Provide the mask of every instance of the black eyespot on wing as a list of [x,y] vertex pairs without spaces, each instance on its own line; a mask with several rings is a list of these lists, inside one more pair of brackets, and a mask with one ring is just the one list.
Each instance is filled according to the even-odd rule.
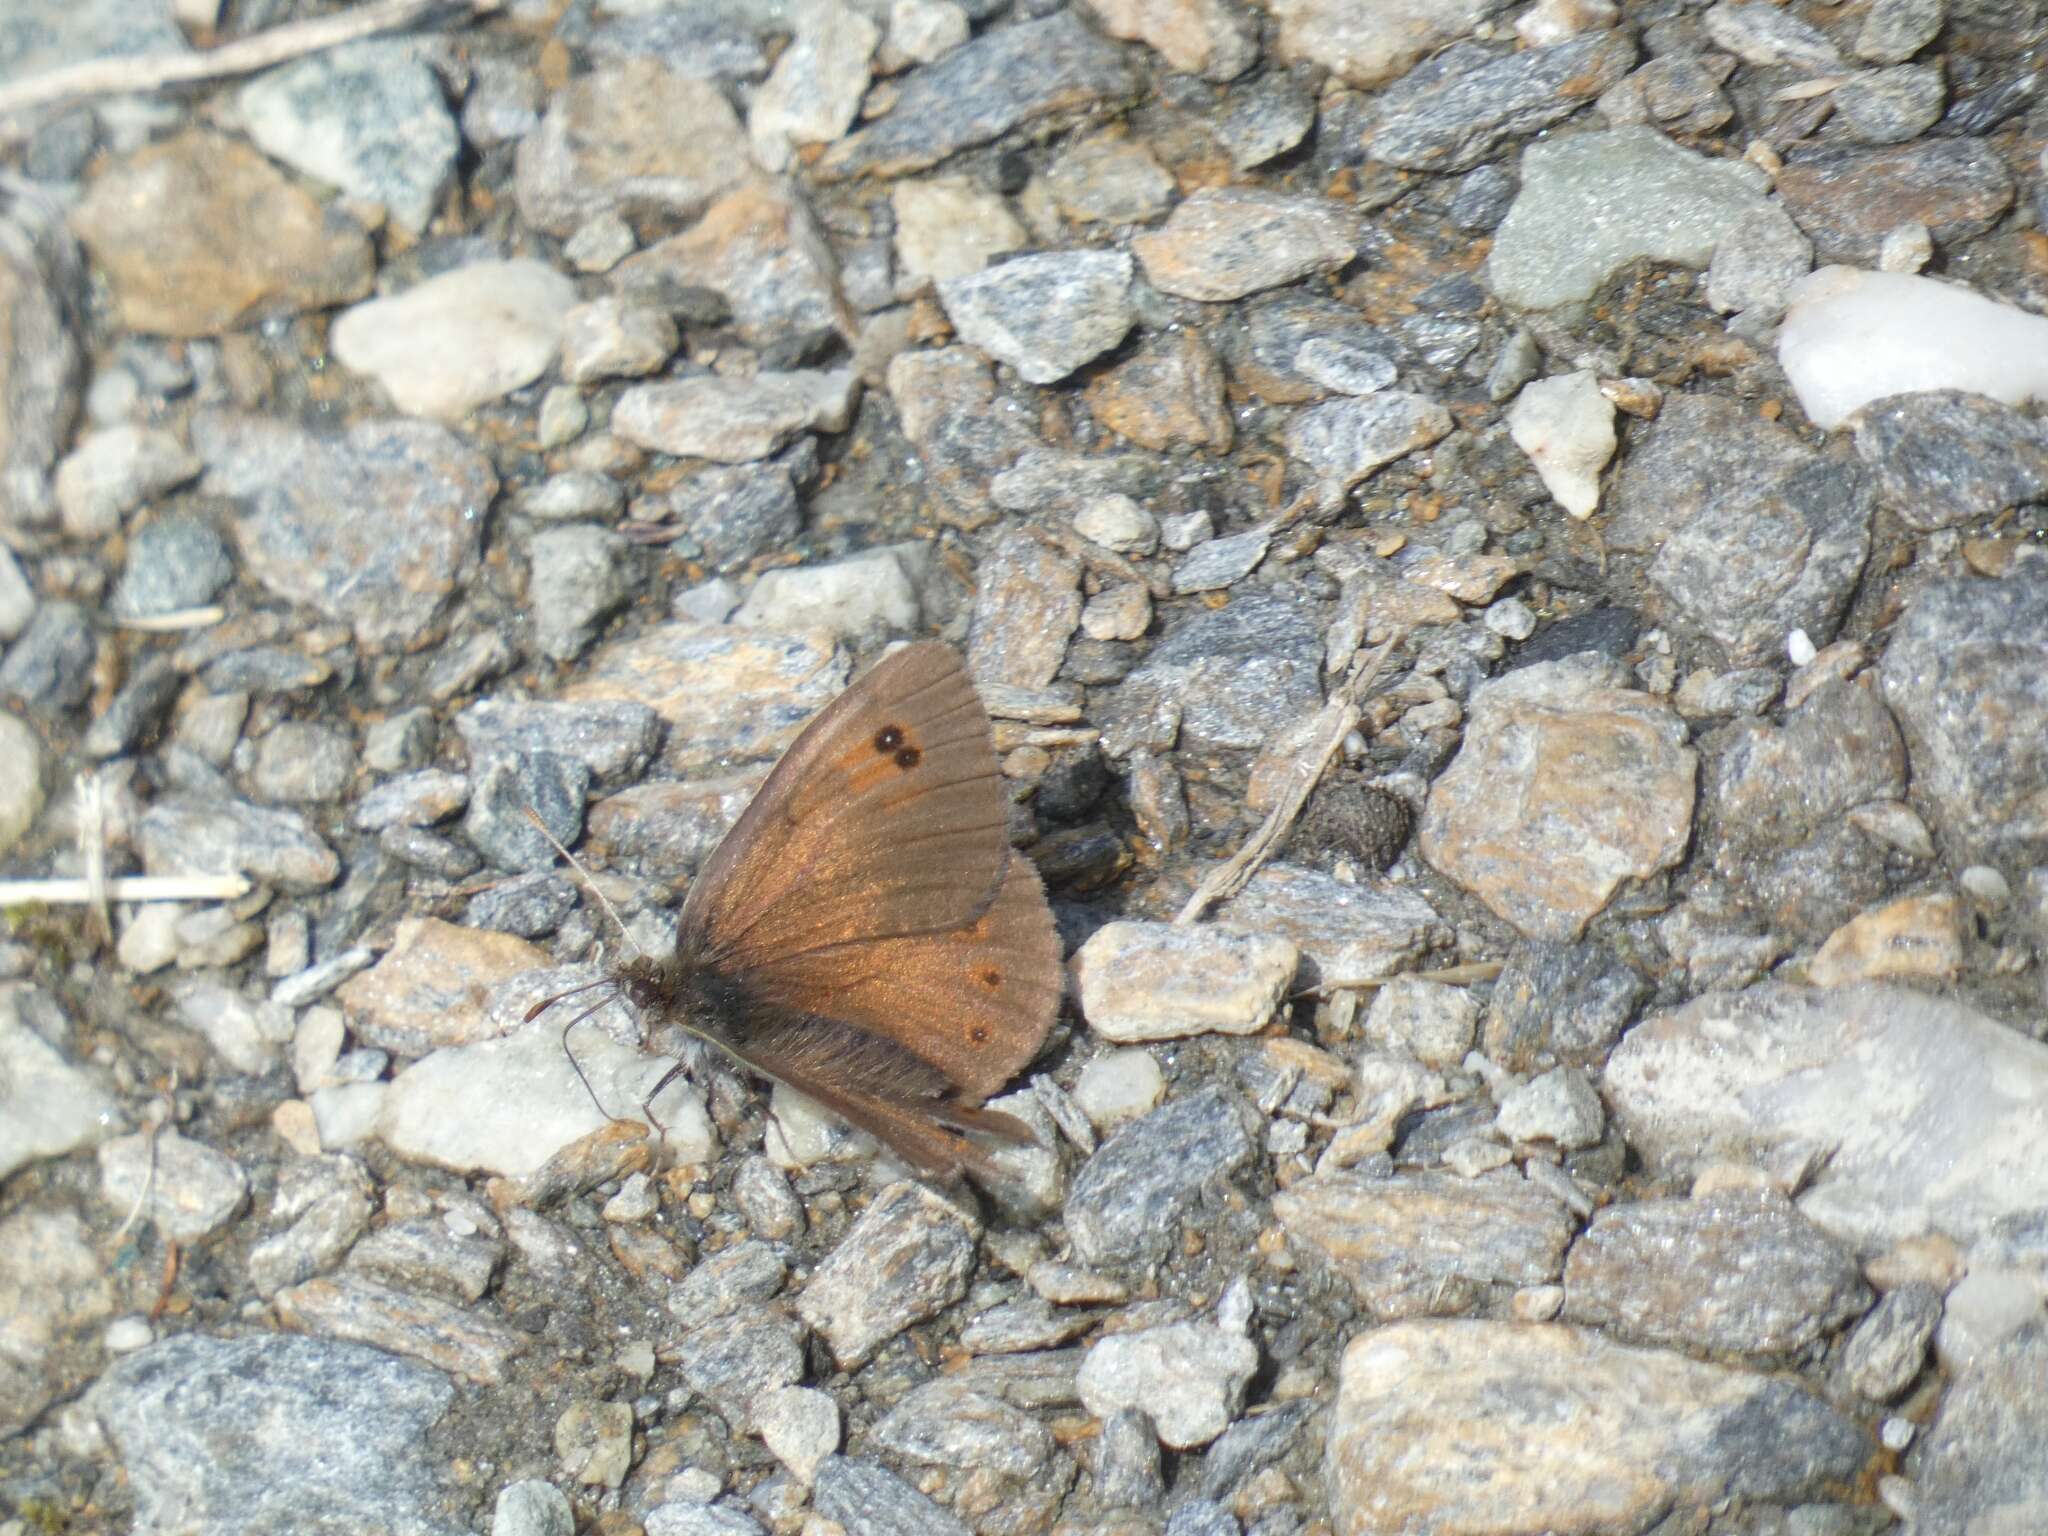
[[899,726],[891,723],[878,730],[873,739],[874,749],[881,754],[894,753],[905,745],[905,734]]
[[905,746],[895,753],[894,760],[899,768],[907,771],[916,767],[921,761],[921,753],[917,748]]
[[989,1031],[985,1025],[975,1024],[968,1029],[968,1036],[971,1042],[978,1045],[986,1043],[989,1037]]
[[1003,979],[1002,972],[992,967],[982,969],[978,976],[983,985],[992,990],[997,989],[1002,983]]

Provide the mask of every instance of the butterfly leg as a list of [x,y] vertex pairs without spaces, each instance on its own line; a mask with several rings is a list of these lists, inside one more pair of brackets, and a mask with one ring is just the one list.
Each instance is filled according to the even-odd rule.
[[653,1126],[657,1133],[657,1145],[654,1158],[655,1166],[659,1167],[665,1150],[666,1126],[653,1112],[652,1103],[669,1084],[685,1074],[687,1067],[684,1062],[678,1061],[671,1064],[658,1080],[642,1101],[642,1112],[647,1122]]

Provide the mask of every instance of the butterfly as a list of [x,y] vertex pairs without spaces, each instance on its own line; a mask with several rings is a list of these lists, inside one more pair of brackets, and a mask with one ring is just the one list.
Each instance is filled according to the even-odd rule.
[[989,719],[957,652],[937,642],[900,647],[845,690],[804,728],[688,888],[673,957],[628,960],[608,978],[642,1017],[648,1049],[679,1048],[676,1032],[705,1039],[756,1072],[807,1096],[883,1142],[924,1173],[1000,1179],[983,1143],[1033,1139],[1022,1121],[982,1106],[1041,1050],[1063,997],[1062,951],[1038,873],[1008,842],[1006,787],[998,769]]

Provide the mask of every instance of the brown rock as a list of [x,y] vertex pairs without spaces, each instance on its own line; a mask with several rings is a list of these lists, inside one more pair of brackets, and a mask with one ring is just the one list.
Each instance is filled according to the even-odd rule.
[[515,183],[520,210],[530,225],[564,237],[599,213],[680,223],[698,216],[713,199],[752,172],[748,143],[734,110],[714,82],[673,73],[651,59],[636,57],[571,82],[558,92],[539,128],[520,142]]
[[1233,420],[1225,402],[1223,374],[1215,355],[1195,333],[1181,329],[1148,342],[1137,355],[1090,382],[1085,393],[1090,408],[1100,423],[1144,448],[1159,452],[1178,446],[1228,451],[1234,440]]
[[1937,248],[1944,249],[1989,229],[2015,200],[2013,176],[1993,150],[1971,138],[1928,138],[1897,146],[1831,149],[1795,159],[1782,167],[1775,180],[1776,189],[1821,260],[1874,266],[1886,235],[1904,223],[1926,224]]
[[124,327],[175,337],[212,336],[259,318],[325,308],[359,299],[371,288],[375,259],[366,233],[338,210],[324,207],[246,144],[196,128],[133,153],[94,181],[72,218],[73,227],[109,279]]
[[489,1017],[486,1007],[492,988],[512,975],[550,965],[548,953],[523,940],[500,932],[459,926],[434,918],[409,918],[399,923],[393,945],[373,967],[351,978],[336,993],[360,1039],[405,1056],[417,1056],[442,1046],[466,1044],[501,1032],[500,1022]]
[[1816,986],[1833,987],[1862,981],[1897,980],[1943,983],[1955,981],[1963,962],[1959,904],[1953,893],[1940,892],[1899,900],[1858,916],[1832,933],[1807,965],[1807,979]]
[[1335,270],[1349,263],[1356,253],[1356,219],[1337,204],[1248,187],[1200,190],[1179,206],[1160,230],[1136,237],[1130,244],[1154,286],[1175,296],[1220,302],[1289,283],[1314,272]]
[[1665,701],[1626,687],[1627,673],[1618,663],[1581,657],[1526,667],[1474,691],[1464,745],[1449,769],[1432,787],[1421,829],[1420,850],[1430,862],[1532,938],[1571,939],[1605,906],[1626,878],[1643,879],[1680,861],[1690,837],[1697,763],[1684,724]]
[[1222,83],[1242,74],[1258,57],[1258,31],[1250,16],[1230,0],[1086,0],[1086,4],[1106,33],[1123,40],[1143,42],[1162,55],[1173,69]]
[[979,683],[1041,689],[1052,682],[1064,660],[1068,642],[1079,622],[1082,608],[1079,566],[1068,556],[1020,530],[1006,535],[980,567],[968,649],[969,668]]
[[1804,1390],[1767,1376],[1696,1362],[1673,1353],[1620,1347],[1589,1330],[1550,1325],[1461,1320],[1408,1322],[1366,1332],[1350,1344],[1342,1359],[1325,1461],[1336,1536],[1389,1536],[1414,1531],[1599,1533],[1649,1530],[1678,1506],[1699,1513],[1677,1517],[1686,1529],[1705,1529],[1708,1507],[1731,1495],[1796,1504],[1816,1495],[1826,1481],[1851,1479],[1869,1454],[1864,1432]]

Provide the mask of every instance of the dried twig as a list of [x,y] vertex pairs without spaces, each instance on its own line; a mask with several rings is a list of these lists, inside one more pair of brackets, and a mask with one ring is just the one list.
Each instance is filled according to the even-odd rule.
[[1285,838],[1329,764],[1360,718],[1359,701],[1377,678],[1402,635],[1396,631],[1366,664],[1354,667],[1351,675],[1321,708],[1309,744],[1293,765],[1286,787],[1260,827],[1231,858],[1209,872],[1188,899],[1174,921],[1179,925],[1193,924],[1216,902],[1238,891]]
[[118,617],[113,620],[116,627],[142,633],[168,633],[207,627],[221,622],[225,617],[225,609],[217,604],[146,616]]
[[0,116],[80,97],[150,92],[168,86],[254,73],[306,55],[407,26],[435,12],[451,10],[477,17],[500,9],[505,0],[384,0],[355,10],[281,26],[206,51],[93,59],[56,69],[0,89]]
[[[112,877],[104,881],[104,897],[117,902],[209,900],[234,900],[249,893],[252,883],[241,875],[193,875]],[[0,881],[0,908],[26,904],[65,905],[87,904],[96,900],[92,882],[83,876]]]

